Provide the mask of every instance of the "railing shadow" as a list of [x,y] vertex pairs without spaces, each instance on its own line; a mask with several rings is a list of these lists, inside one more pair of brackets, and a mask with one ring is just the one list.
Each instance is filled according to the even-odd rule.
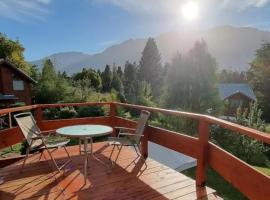
[[[50,161],[49,164],[50,168],[47,161],[48,157],[45,152],[43,155],[43,160],[31,159],[32,162],[28,162],[25,167],[25,171],[21,174],[17,172],[20,165],[11,166],[10,172],[15,169],[14,175],[8,175],[6,181],[6,185],[0,185],[0,194],[12,196],[25,195],[33,198],[41,195],[45,199],[54,199],[64,194],[66,200],[74,198],[81,199],[124,199],[128,198],[141,199],[145,197],[158,197],[162,199],[168,199],[165,195],[156,190],[168,185],[161,184],[157,187],[144,180],[155,179],[154,173],[156,173],[155,166],[148,165],[148,161],[137,156],[137,154],[130,149],[123,149],[116,164],[112,168],[111,173],[107,173],[107,169],[93,159],[90,159],[90,166],[88,170],[87,183],[84,185],[84,162],[83,155],[80,155],[78,146],[77,146],[67,148],[70,152],[72,160],[72,163],[66,168],[64,173],[58,173]],[[94,152],[99,159],[109,164],[110,162],[108,158],[111,150],[111,147],[104,142],[103,145],[97,145]],[[55,158],[58,163],[65,162],[67,158],[65,157],[64,151],[60,149],[54,154]],[[196,191],[198,198],[207,195],[207,191],[199,187]],[[0,174],[4,175],[10,171],[0,170]],[[49,196],[54,192],[54,196]],[[57,187],[57,192],[55,191]]]

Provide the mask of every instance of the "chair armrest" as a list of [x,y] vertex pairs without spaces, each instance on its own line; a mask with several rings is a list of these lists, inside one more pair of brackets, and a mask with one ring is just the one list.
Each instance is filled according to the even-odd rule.
[[52,133],[55,133],[55,130],[49,130],[45,131],[41,131],[41,134],[44,135],[50,136]]
[[32,140],[44,139],[43,138],[42,136],[34,136],[36,137],[31,137]]
[[142,137],[145,135],[140,135],[128,133],[119,133],[118,137],[119,136],[125,136],[138,137]]
[[137,129],[125,127],[113,127],[116,129],[121,131],[122,130],[131,131],[135,131]]

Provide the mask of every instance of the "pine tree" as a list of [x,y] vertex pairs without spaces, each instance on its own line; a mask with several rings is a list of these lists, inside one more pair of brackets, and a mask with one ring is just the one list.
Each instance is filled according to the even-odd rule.
[[121,94],[123,94],[123,84],[121,80],[120,76],[118,72],[118,68],[117,70],[114,66],[113,71],[112,80],[111,84],[111,88],[115,89],[115,90]]
[[124,89],[125,97],[127,101],[127,102],[131,103],[135,103],[136,101],[135,85],[137,77],[137,70],[136,63],[134,63],[126,62],[124,70]]
[[138,76],[141,81],[145,81],[151,85],[152,93],[153,91],[153,96],[157,99],[160,95],[162,91],[161,92],[161,87],[163,83],[162,77],[163,71],[161,61],[161,57],[158,50],[155,40],[153,38],[149,38],[144,49],[142,53],[142,57],[140,62],[140,66],[138,74]]
[[112,76],[112,72],[109,65],[106,65],[105,69],[102,73],[101,78],[102,78],[103,90],[105,92],[109,92],[111,89]]
[[166,107],[173,107],[195,112],[206,113],[210,110],[218,112],[219,106],[219,102],[216,84],[217,82],[217,76],[216,71],[217,69],[215,60],[208,52],[207,47],[204,41],[199,41],[201,42],[196,42],[194,46],[187,55],[182,57],[179,53],[174,57],[170,66],[168,67],[166,81],[165,93],[163,97],[163,102]]

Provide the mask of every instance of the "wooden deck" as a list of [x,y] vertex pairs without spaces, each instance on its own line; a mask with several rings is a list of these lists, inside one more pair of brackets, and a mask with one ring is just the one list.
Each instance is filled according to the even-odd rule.
[[[133,160],[137,157],[133,149],[123,148],[116,165],[110,173],[100,163],[93,159],[90,160],[90,166],[88,176],[87,184],[84,186],[83,169],[83,157],[79,155],[78,145],[67,148],[72,157],[73,163],[66,168],[65,173],[56,173],[51,165],[47,163],[48,156],[45,152],[42,156],[36,154],[29,158],[23,173],[19,173],[19,171],[22,161],[13,164],[0,170],[0,176],[3,180],[3,184],[0,185],[0,199],[6,200],[13,199],[93,199],[154,199],[158,200],[169,199],[179,199],[183,200],[202,199],[221,199],[215,195],[215,191],[207,187],[203,188],[196,188],[195,181],[149,158],[145,162],[141,159]],[[94,143],[94,150],[97,156],[102,160],[108,162],[108,158],[111,148],[107,143]],[[63,150],[61,149],[54,152],[54,156],[56,157],[58,162],[63,162],[66,158]]]

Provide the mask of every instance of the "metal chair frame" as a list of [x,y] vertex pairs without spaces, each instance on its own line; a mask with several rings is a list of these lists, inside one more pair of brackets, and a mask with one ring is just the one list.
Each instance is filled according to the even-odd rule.
[[[41,151],[41,154],[39,160],[40,160],[43,154],[44,149],[48,152],[49,156],[52,161],[58,172],[61,172],[61,168],[62,169],[71,162],[72,162],[71,158],[66,148],[66,144],[70,141],[69,140],[59,143],[54,143],[56,144],[50,146],[46,141],[46,137],[42,134],[42,132],[37,125],[35,120],[31,112],[26,112],[28,113],[22,113],[14,115],[14,117],[18,125],[27,141],[28,145],[29,145],[26,151],[26,155],[23,162],[20,172],[22,173],[23,170],[27,159],[28,159],[30,152],[34,149]],[[68,159],[65,163],[60,166],[57,163],[52,154],[53,152],[59,148],[59,147],[63,147],[68,157]],[[30,122],[32,122],[32,127],[28,127],[24,124],[20,122],[20,121],[22,117],[28,117],[30,118]],[[39,140],[40,144],[41,145],[34,146],[34,148],[33,149],[34,142]],[[34,127],[37,130],[33,130],[33,128]],[[51,152],[50,149],[54,149]]]
[[[110,154],[109,158],[111,161],[111,163],[113,163],[111,158],[114,152],[116,146],[118,148],[118,152],[114,162],[114,164],[117,162],[118,158],[123,147],[124,146],[132,146],[135,150],[136,153],[138,157],[140,157],[144,159],[142,155],[142,152],[140,144],[141,144],[141,140],[144,136],[143,133],[147,125],[148,118],[150,117],[150,112],[146,111],[147,110],[142,110],[140,115],[136,129],[124,127],[115,127],[116,130],[119,130],[119,133],[117,137],[110,137],[109,140],[113,146],[113,148]],[[125,138],[127,140],[122,142],[121,142],[121,138]],[[124,131],[126,132],[121,132]]]

